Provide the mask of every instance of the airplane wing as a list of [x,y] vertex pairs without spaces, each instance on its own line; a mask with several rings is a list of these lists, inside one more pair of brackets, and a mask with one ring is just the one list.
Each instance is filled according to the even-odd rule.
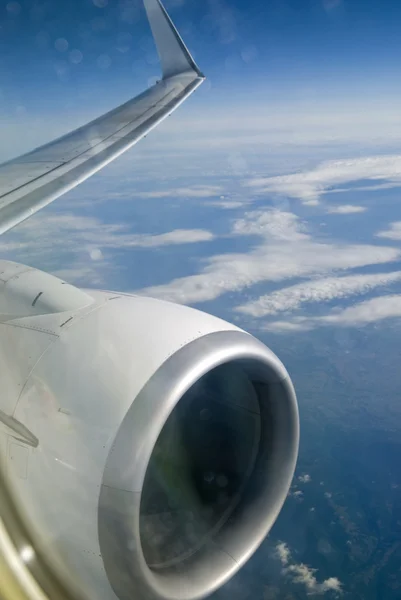
[[188,51],[164,8],[159,0],[144,0],[145,6],[162,67],[162,79],[137,97],[66,135],[17,158],[0,165],[0,234],[10,229],[92,175],[136,143],[180,105],[205,79]]

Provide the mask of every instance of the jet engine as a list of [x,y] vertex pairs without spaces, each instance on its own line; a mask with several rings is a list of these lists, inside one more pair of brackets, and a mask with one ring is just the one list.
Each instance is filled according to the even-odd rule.
[[[276,519],[286,497],[295,467],[299,437],[297,404],[291,380],[279,359],[257,339],[232,325],[198,310],[145,297],[104,292],[80,291],[47,274],[8,263],[3,272],[17,272],[19,277],[5,276],[8,288],[0,329],[0,357],[5,375],[1,408],[3,460],[16,496],[55,568],[61,563],[89,597],[99,599],[193,600],[207,596],[228,581],[258,548]],[[19,307],[17,315],[8,307]]]

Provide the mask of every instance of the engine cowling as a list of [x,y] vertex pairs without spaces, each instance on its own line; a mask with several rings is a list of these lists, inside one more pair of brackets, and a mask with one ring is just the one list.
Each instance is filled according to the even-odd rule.
[[[14,424],[1,438],[7,445],[6,464],[16,496],[23,499],[24,511],[40,536],[40,542],[92,598],[150,598],[160,600],[194,600],[208,595],[226,582],[256,550],[272,526],[287,495],[295,467],[298,447],[298,411],[293,387],[284,366],[271,351],[251,335],[219,319],[193,309],[148,298],[99,292],[82,292],[82,307],[76,293],[71,311],[64,305],[60,313],[61,280],[47,276],[45,315],[36,301],[34,314],[14,315],[0,325],[1,368],[6,368],[6,356],[14,355],[17,366],[7,384],[7,406],[0,406],[4,413],[11,413]],[[38,293],[31,275],[29,294],[22,284],[27,306]],[[15,423],[28,433],[18,437]]]

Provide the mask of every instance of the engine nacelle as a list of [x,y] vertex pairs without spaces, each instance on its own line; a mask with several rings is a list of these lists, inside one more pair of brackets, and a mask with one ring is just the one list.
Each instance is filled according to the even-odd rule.
[[[160,600],[194,600],[205,596],[224,584],[256,550],[272,526],[288,493],[296,462],[299,432],[297,406],[293,387],[283,364],[260,341],[234,326],[202,312],[155,299],[104,292],[71,292],[72,306],[59,305],[64,282],[39,272],[36,280],[29,269],[29,288],[21,282],[0,290],[0,300],[6,306],[17,305],[10,295],[20,295],[20,315],[11,314],[0,323],[0,367],[6,381],[0,410],[2,455],[14,489],[44,546],[93,599],[150,598]],[[11,271],[14,263],[3,263]]]

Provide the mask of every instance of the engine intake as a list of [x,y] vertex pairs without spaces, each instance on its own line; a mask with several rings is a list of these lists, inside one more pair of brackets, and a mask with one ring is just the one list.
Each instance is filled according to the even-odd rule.
[[294,471],[298,448],[298,414],[295,394],[287,372],[275,355],[256,339],[240,330],[210,333],[191,342],[170,356],[147,383],[132,404],[118,431],[104,470],[98,510],[99,539],[105,570],[114,591],[121,600],[138,597],[172,600],[195,600],[209,594],[225,583],[244,563],[259,546],[275,521],[287,494]]

